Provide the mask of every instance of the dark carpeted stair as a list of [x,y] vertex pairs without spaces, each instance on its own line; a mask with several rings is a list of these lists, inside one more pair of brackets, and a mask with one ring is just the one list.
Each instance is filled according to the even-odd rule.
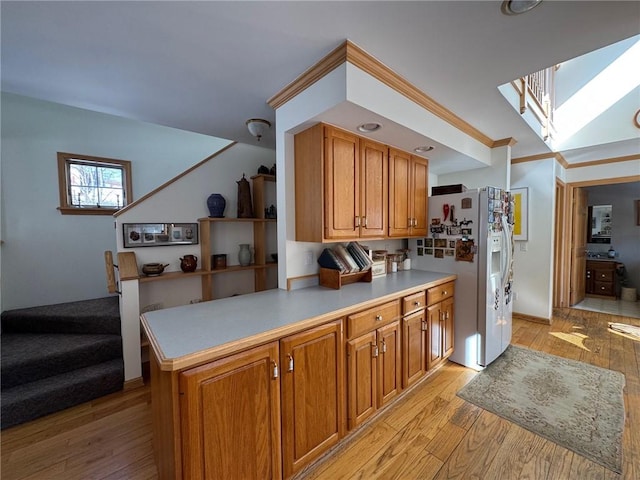
[[124,371],[118,302],[118,296],[99,299],[8,311],[2,313],[1,358],[1,428],[6,428],[121,390],[124,382]]

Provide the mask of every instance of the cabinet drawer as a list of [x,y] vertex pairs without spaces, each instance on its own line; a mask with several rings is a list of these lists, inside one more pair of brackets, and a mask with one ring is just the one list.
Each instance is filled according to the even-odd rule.
[[347,330],[348,338],[350,339],[398,319],[400,315],[400,300],[395,300],[349,316],[347,318]]
[[449,282],[427,290],[427,305],[432,305],[441,301],[454,295],[454,282]]
[[403,310],[403,315],[405,315],[421,309],[426,306],[426,291],[422,291],[417,293],[404,297],[402,301]]
[[605,295],[614,295],[614,287],[613,283],[609,282],[602,282],[596,281],[595,283],[594,294]]
[[613,270],[596,270],[594,279],[599,282],[613,282],[613,278],[614,272]]

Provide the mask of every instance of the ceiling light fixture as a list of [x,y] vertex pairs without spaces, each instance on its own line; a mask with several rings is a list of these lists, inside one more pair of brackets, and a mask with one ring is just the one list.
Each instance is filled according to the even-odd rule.
[[501,10],[503,14],[508,15],[516,15],[524,13],[531,10],[540,4],[543,0],[504,0],[501,6]]
[[268,121],[263,119],[250,119],[246,121],[246,125],[249,131],[253,136],[257,137],[258,141],[260,141],[262,136],[266,130],[270,128],[272,124]]
[[434,148],[433,146],[420,146],[415,148],[414,147],[414,152],[421,154],[426,153],[435,149]]
[[383,127],[378,123],[374,123],[373,122],[369,123],[366,123],[362,124],[357,127],[357,130],[364,133],[369,133],[374,132],[378,130]]

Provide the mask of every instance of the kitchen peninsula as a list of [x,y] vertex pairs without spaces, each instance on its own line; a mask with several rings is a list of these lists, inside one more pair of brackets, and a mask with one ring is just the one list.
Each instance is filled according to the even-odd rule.
[[290,478],[346,436],[350,430],[388,403],[435,365],[433,358],[446,359],[453,349],[453,301],[455,275],[409,270],[334,290],[318,286],[292,291],[274,290],[145,313],[141,317],[143,327],[152,347],[151,376],[154,446],[160,478],[184,479],[213,478]]

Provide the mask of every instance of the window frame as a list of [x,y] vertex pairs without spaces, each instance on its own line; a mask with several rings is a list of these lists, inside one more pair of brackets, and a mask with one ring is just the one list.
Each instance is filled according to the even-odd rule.
[[[112,215],[120,210],[132,202],[133,198],[131,174],[131,162],[127,160],[123,160],[61,152],[57,152],[59,193],[59,198],[60,204],[58,209],[62,215]],[[117,166],[123,169],[123,185],[124,197],[120,208],[103,207],[95,208],[84,208],[73,205],[69,203],[69,186],[68,166],[70,162],[82,162],[84,161],[95,164],[104,164],[105,167],[110,166]]]

